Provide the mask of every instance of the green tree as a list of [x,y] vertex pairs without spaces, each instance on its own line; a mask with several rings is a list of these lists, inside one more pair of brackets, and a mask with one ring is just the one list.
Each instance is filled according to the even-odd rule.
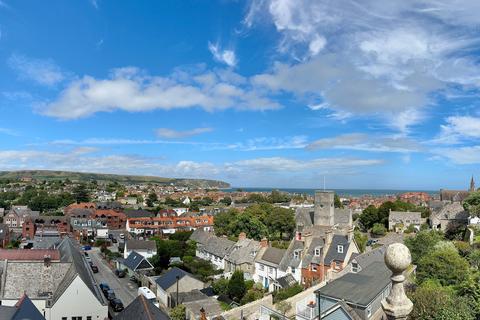
[[470,193],[468,197],[464,199],[463,204],[464,208],[469,211],[472,215],[478,215],[480,212],[480,191],[478,191]]
[[226,295],[228,294],[229,286],[229,280],[224,278],[221,278],[212,283],[212,285],[213,291],[218,295]]
[[156,193],[154,192],[150,192],[148,196],[146,202],[147,206],[150,207],[154,207],[155,203],[158,201],[158,197]]
[[354,237],[355,241],[358,246],[361,253],[365,252],[366,248],[366,245],[368,240],[368,236],[364,234],[357,230],[354,233]]
[[436,231],[424,230],[417,233],[415,237],[410,237],[404,240],[405,244],[409,249],[411,253],[413,263],[416,264],[418,263],[419,259],[428,254],[433,250],[436,244],[444,239],[442,234]]
[[230,227],[236,218],[239,213],[236,209],[230,209],[229,211],[223,212],[218,213],[214,218],[214,227],[215,233],[217,236],[226,235],[230,235],[231,233],[230,231]]
[[228,287],[228,293],[231,299],[238,302],[242,299],[246,292],[246,286],[245,284],[243,272],[237,270],[233,274],[229,282]]
[[336,193],[334,196],[334,207],[337,208],[342,208],[344,207],[342,201],[341,203],[340,198]]
[[276,309],[285,316],[289,310],[290,311],[292,308],[292,304],[286,301],[281,301],[276,305]]
[[224,198],[220,200],[220,203],[222,203],[226,205],[226,206],[230,206],[232,202],[232,198],[228,196],[225,196]]
[[85,184],[79,184],[75,186],[73,190],[73,196],[76,202],[79,203],[84,202],[88,202],[90,201],[90,197],[89,192]]
[[238,236],[241,232],[245,232],[248,238],[254,239],[256,240],[260,240],[268,235],[268,231],[266,226],[257,218],[246,213],[242,213],[237,215],[233,222],[229,226],[231,234]]
[[263,221],[268,230],[270,240],[271,239],[283,239],[283,235],[288,235],[288,239],[290,239],[295,229],[296,224],[295,221],[294,211],[290,209],[275,207],[269,214],[268,212]]
[[174,307],[174,308],[170,310],[170,319],[173,320],[185,320],[186,318],[186,310],[185,305],[181,304]]
[[417,265],[417,280],[421,283],[428,280],[435,280],[443,286],[456,285],[467,279],[470,273],[469,264],[464,258],[462,258],[454,247],[443,246],[439,247],[435,246],[435,248],[428,254],[420,258]]
[[383,224],[379,223],[375,223],[373,226],[371,231],[372,233],[373,234],[377,236],[384,236],[387,232],[387,230]]
[[360,214],[359,220],[365,231],[368,230],[373,227],[374,224],[378,222],[378,210],[375,206],[371,205],[368,206],[368,207],[363,210],[361,216]]
[[475,319],[474,311],[470,306],[468,299],[456,295],[453,289],[443,287],[437,283],[431,281],[427,281],[420,286],[410,295],[413,303],[413,309],[408,319],[417,320],[451,320],[471,320]]

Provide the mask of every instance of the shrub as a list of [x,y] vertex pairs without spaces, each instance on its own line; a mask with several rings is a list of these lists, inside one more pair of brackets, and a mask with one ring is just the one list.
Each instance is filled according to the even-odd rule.
[[375,223],[373,226],[371,231],[373,235],[378,236],[384,236],[387,232],[387,231],[384,225],[379,223]]
[[296,284],[292,286],[287,288],[281,289],[273,293],[273,302],[276,303],[287,299],[303,291],[303,287],[299,284]]

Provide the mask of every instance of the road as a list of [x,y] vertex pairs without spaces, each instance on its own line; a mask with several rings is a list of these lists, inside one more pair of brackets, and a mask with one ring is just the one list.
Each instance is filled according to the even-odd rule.
[[137,296],[138,287],[133,283],[129,280],[128,276],[124,278],[118,278],[110,268],[106,261],[101,257],[101,253],[99,248],[92,248],[92,250],[88,251],[94,265],[98,266],[99,272],[93,275],[98,283],[107,283],[111,289],[113,289],[116,295],[123,303],[124,307],[128,306]]

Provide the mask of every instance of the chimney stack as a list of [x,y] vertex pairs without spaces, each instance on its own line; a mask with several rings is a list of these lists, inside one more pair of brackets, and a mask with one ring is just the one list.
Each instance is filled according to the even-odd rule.
[[238,237],[238,240],[245,240],[246,238],[246,234],[245,232],[241,232]]
[[44,258],[44,266],[48,268],[49,266],[50,268],[51,262],[51,256],[49,255],[45,255]]
[[328,228],[325,232],[325,243],[327,248],[329,247],[333,239],[333,230],[330,228]]
[[349,228],[347,232],[347,238],[349,243],[353,241],[354,237],[354,227],[353,226],[349,227]]
[[269,246],[268,241],[268,239],[264,237],[260,242],[260,247],[265,248],[267,248]]

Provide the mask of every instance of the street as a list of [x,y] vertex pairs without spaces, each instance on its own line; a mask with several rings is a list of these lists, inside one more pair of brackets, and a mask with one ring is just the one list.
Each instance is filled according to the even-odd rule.
[[101,257],[101,253],[99,249],[95,247],[88,251],[94,265],[98,266],[99,272],[93,275],[98,284],[103,283],[107,283],[111,289],[113,289],[117,298],[119,298],[123,303],[124,307],[128,306],[137,296],[137,292],[138,288],[135,284],[130,281],[128,275],[124,278],[119,278],[115,275],[114,271],[110,268],[106,261]]

